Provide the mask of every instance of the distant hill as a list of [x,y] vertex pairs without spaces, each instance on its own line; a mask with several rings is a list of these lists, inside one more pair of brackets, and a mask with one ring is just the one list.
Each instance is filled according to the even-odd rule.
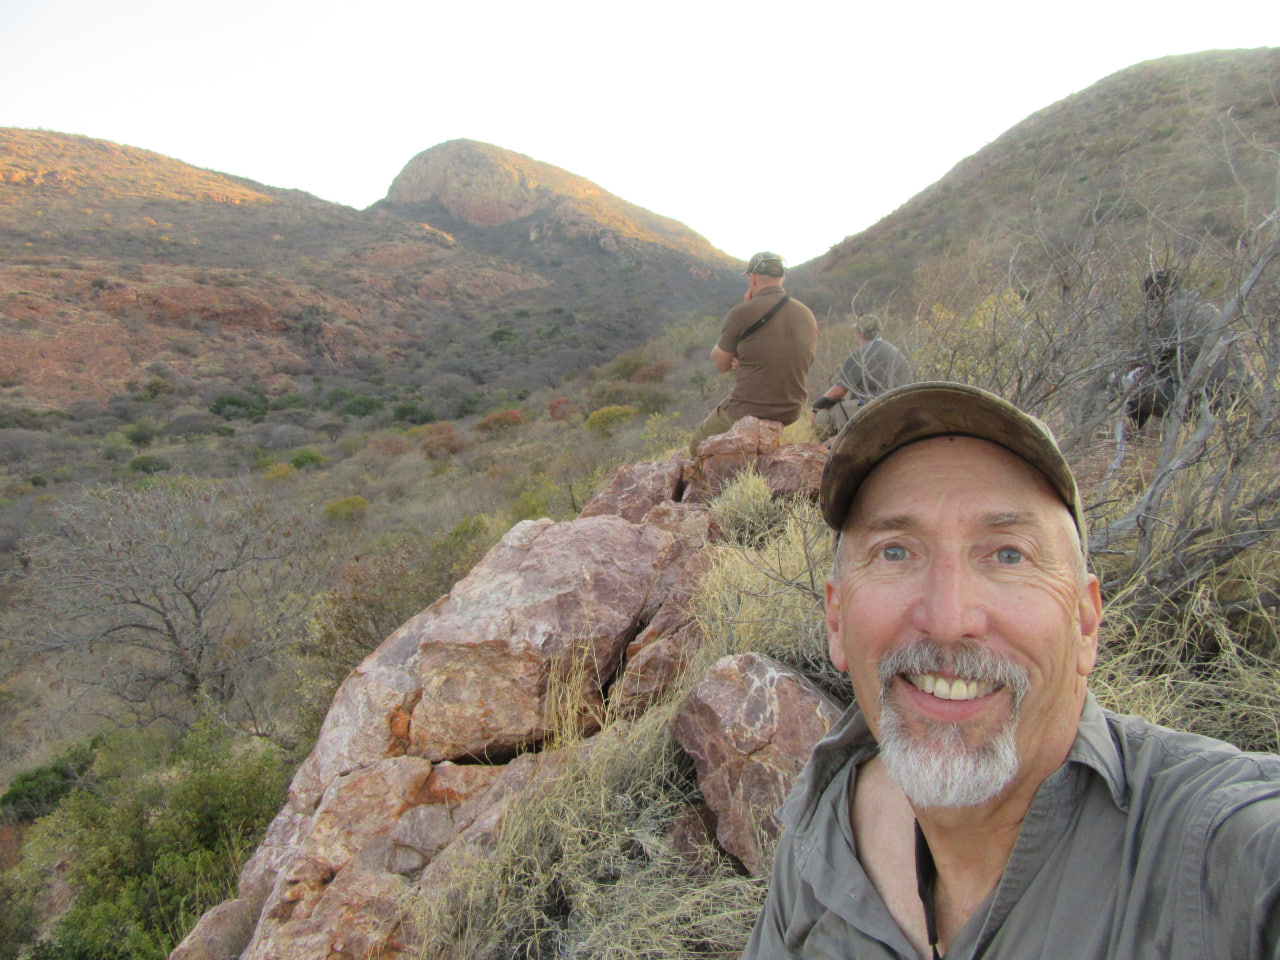
[[611,252],[626,249],[639,252],[647,244],[689,254],[709,263],[732,268],[736,262],[683,224],[628,203],[587,180],[550,165],[501,148],[471,140],[454,140],[434,147],[414,157],[392,184],[384,203],[377,205],[404,214],[426,210],[435,220],[448,219],[459,233],[466,230],[465,225],[480,229],[512,225],[507,235],[547,243],[589,238]]
[[82,137],[39,131],[0,129],[0,400],[19,407],[98,403],[154,385],[205,403],[221,390],[254,388],[275,396],[319,381],[415,401],[447,418],[485,407],[487,394],[541,387],[656,336],[668,321],[693,313],[718,313],[736,297],[735,261],[680,224],[630,205],[573,174],[490,145],[458,140],[427,151],[409,163],[384,200],[365,212],[180,163],[151,152]]
[[1148,61],[1121,71],[1028,117],[870,228],[835,245],[828,253],[793,272],[817,309],[847,312],[850,296],[863,288],[859,303],[873,309],[890,301],[900,316],[911,317],[919,304],[920,269],[946,259],[976,261],[988,269],[1007,269],[1013,259],[1031,276],[1050,258],[1088,241],[1095,227],[1105,222],[1114,237],[1145,238],[1155,262],[1176,261],[1205,241],[1229,245],[1239,233],[1242,209],[1264,216],[1277,205],[1277,152],[1280,148],[1280,48],[1207,52]]

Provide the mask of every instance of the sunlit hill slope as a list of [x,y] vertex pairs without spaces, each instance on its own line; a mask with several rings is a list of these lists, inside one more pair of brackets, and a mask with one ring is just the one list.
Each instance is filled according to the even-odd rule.
[[891,302],[900,316],[911,317],[931,292],[944,261],[963,262],[967,271],[1007,271],[1015,260],[1021,273],[1010,280],[1029,284],[1046,264],[1064,254],[1083,255],[1103,228],[1112,241],[1135,238],[1148,247],[1157,266],[1183,261],[1204,242],[1229,244],[1277,204],[1276,160],[1280,142],[1280,49],[1216,51],[1159,59],[1129,67],[1028,117],[867,230],[838,242],[826,255],[797,270],[797,277],[812,285],[811,298],[818,307],[847,308],[851,296],[862,288],[861,305]]
[[254,387],[274,396],[313,376],[394,397],[408,394],[446,418],[480,406],[496,378],[509,390],[547,385],[565,370],[591,365],[657,334],[667,320],[690,311],[719,311],[733,282],[733,261],[684,226],[626,203],[587,181],[496,147],[460,140],[428,150],[410,162],[385,201],[364,212],[191,166],[143,150],[44,131],[4,130],[0,132],[0,390],[11,405],[41,407],[104,402],[153,378],[147,365],[161,363],[172,386],[207,397],[223,389]]

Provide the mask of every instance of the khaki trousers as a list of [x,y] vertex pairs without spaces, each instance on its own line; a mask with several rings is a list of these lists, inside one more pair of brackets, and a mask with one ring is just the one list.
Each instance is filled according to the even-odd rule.
[[690,456],[696,457],[699,445],[709,437],[727,432],[737,420],[731,417],[725,412],[724,408],[727,401],[723,401],[715,407],[694,432],[689,445]]
[[816,411],[814,419],[815,433],[820,441],[824,441],[836,435],[845,425],[863,402],[852,398],[848,398],[839,402],[831,408]]

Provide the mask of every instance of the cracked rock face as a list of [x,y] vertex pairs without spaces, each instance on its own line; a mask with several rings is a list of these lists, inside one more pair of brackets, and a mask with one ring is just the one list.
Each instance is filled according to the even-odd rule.
[[716,833],[722,848],[739,859],[755,877],[768,875],[765,848],[776,840],[782,828],[773,813],[785,798],[814,746],[838,719],[842,710],[792,669],[754,652],[719,659],[685,702],[672,724],[672,734],[694,761],[704,798],[716,818]]

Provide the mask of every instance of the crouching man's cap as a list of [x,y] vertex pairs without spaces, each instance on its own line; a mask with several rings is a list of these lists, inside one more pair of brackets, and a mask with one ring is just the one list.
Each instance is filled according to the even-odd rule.
[[999,444],[1024,459],[1047,479],[1072,514],[1082,542],[1087,543],[1086,526],[1082,513],[1077,483],[1048,426],[992,393],[966,384],[939,381],[914,383],[885,392],[858,409],[831,444],[821,483],[820,506],[826,523],[837,531],[842,530],[856,493],[871,471],[892,453],[913,442],[948,435],[968,436]]

